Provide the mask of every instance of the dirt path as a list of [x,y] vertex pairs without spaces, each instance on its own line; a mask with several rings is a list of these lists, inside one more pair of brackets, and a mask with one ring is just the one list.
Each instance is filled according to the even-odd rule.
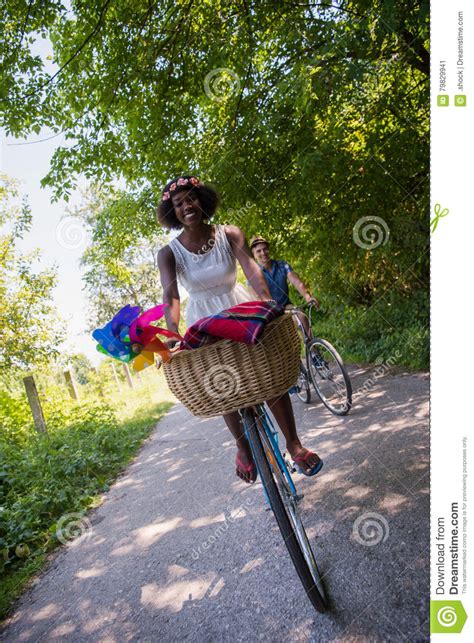
[[[294,407],[304,444],[317,450],[325,462],[323,472],[313,480],[296,475],[298,488],[306,493],[302,504],[308,531],[334,605],[328,616],[316,613],[307,600],[291,565],[271,512],[265,511],[260,483],[250,488],[234,476],[234,446],[220,419],[197,420],[179,404],[172,409],[145,444],[135,461],[113,486],[102,506],[90,514],[91,523],[84,535],[55,554],[51,564],[19,602],[11,619],[7,622],[0,638],[9,641],[147,641],[404,641],[429,640],[429,481],[428,376],[387,374],[356,399],[352,412],[347,418],[334,418],[319,402],[306,406],[296,400]],[[352,368],[355,391],[367,381],[371,371]],[[370,531],[370,520],[375,520],[381,531]],[[370,537],[381,542],[370,547],[365,540]]]

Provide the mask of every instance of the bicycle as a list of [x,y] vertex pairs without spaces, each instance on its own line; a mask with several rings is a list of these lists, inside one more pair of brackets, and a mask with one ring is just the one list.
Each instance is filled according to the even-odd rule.
[[286,546],[307,595],[313,606],[320,612],[325,612],[328,608],[328,600],[320,573],[298,509],[298,504],[305,495],[297,493],[291,474],[296,468],[280,451],[278,443],[278,435],[263,405],[244,408],[239,411],[264,490],[267,501],[274,514]]
[[[301,306],[290,309],[286,312],[293,314],[303,341],[304,355],[300,365],[300,370],[294,392],[303,403],[310,403],[311,399],[310,383],[323,403],[333,414],[342,416],[348,414],[352,405],[352,387],[350,379],[342,359],[338,352],[328,341],[321,338],[313,337],[308,334],[298,314],[306,315],[310,330],[312,327],[311,323],[312,312],[315,305],[312,301]],[[310,309],[308,315],[303,312],[306,308]]]
[[259,341],[251,345],[226,339],[203,346],[192,351],[178,351],[163,367],[168,386],[177,398],[195,415],[201,417],[211,417],[238,410],[252,451],[257,470],[263,485],[267,503],[273,512],[291,558],[310,601],[318,611],[323,612],[329,605],[319,570],[299,512],[298,504],[304,496],[297,493],[291,474],[300,467],[282,455],[278,445],[278,435],[263,405],[264,401],[284,394],[298,377],[300,341],[295,325],[289,315],[281,315],[269,323]]

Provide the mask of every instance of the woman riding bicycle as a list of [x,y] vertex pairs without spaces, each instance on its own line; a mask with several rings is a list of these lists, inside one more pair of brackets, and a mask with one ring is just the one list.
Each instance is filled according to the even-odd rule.
[[[243,231],[232,225],[211,225],[209,221],[215,212],[218,204],[218,195],[211,187],[204,185],[195,176],[183,175],[169,182],[163,190],[162,199],[157,211],[159,223],[165,228],[181,230],[180,234],[161,249],[158,255],[158,263],[163,291],[163,302],[169,304],[166,313],[166,322],[169,330],[177,332],[180,318],[180,298],[177,281],[190,293],[185,317],[187,326],[206,316],[218,313],[222,310],[253,299],[249,292],[236,281],[237,259],[252,288],[262,300],[270,300],[271,296],[263,274],[251,255]],[[287,393],[277,399],[269,400],[268,403],[285,437],[288,452],[305,475],[313,475],[321,469],[322,461],[318,455],[304,448],[298,437],[290,399]],[[248,483],[254,482],[258,473],[237,411],[222,416],[236,441],[237,448],[236,463],[236,474]]]

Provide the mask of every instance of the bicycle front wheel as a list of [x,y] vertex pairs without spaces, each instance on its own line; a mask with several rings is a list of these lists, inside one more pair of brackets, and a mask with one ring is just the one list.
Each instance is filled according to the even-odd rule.
[[262,425],[261,419],[255,415],[252,409],[244,409],[243,414],[244,425],[250,443],[260,477],[284,541],[306,593],[313,606],[320,612],[326,612],[328,605],[327,599],[320,573],[316,564],[313,552],[300,517],[296,499],[290,488],[276,456],[272,445]]
[[335,415],[347,415],[352,405],[352,385],[342,359],[334,347],[326,340],[315,338],[307,344],[307,355],[308,369],[312,383],[324,405]]

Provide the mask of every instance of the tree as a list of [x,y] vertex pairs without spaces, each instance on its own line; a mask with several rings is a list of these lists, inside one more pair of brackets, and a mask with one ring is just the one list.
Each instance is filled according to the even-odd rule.
[[134,194],[122,192],[111,188],[106,190],[93,185],[83,195],[83,201],[80,206],[70,210],[70,214],[80,219],[91,232],[92,242],[83,255],[81,263],[85,270],[84,279],[90,302],[90,326],[92,330],[110,320],[125,304],[140,305],[145,309],[156,305],[162,300],[162,294],[157,265],[157,253],[163,242],[162,237],[153,232],[156,224],[148,220],[147,216],[151,210],[145,202],[140,202]]
[[0,223],[1,227],[0,242],[0,374],[4,374],[8,369],[15,368],[25,369],[45,362],[57,352],[57,346],[63,338],[64,334],[58,314],[52,303],[53,293],[57,278],[56,269],[50,268],[40,271],[34,268],[34,264],[39,261],[41,256],[39,250],[26,254],[21,254],[15,246],[31,225],[31,213],[26,201],[20,202],[17,184],[1,175],[0,180]]
[[90,379],[90,376],[93,371],[93,366],[89,358],[85,354],[81,353],[71,355],[68,359],[68,363],[73,369],[76,379],[79,384],[84,385],[88,383]]
[[[23,87],[5,96],[3,122],[7,131],[19,136],[45,124],[64,133],[70,144],[57,149],[44,183],[66,198],[80,172],[102,184],[121,176],[136,206],[129,209],[128,228],[114,228],[125,240],[131,227],[153,236],[153,210],[163,185],[171,177],[190,170],[217,187],[223,198],[218,220],[241,225],[249,235],[259,231],[272,239],[274,253],[288,259],[325,300],[358,306],[398,307],[397,298],[427,311],[429,169],[429,4],[427,0],[338,0],[334,2],[183,0],[153,2],[124,0],[72,3],[72,14],[48,0],[44,29],[52,41],[56,71],[48,76],[25,50],[20,67],[11,56],[4,70],[7,88],[20,78]],[[378,233],[360,226],[373,217],[381,218],[380,243],[370,244],[370,235]],[[9,2],[11,23],[21,27],[18,5]],[[144,216],[150,227],[140,228]]]

